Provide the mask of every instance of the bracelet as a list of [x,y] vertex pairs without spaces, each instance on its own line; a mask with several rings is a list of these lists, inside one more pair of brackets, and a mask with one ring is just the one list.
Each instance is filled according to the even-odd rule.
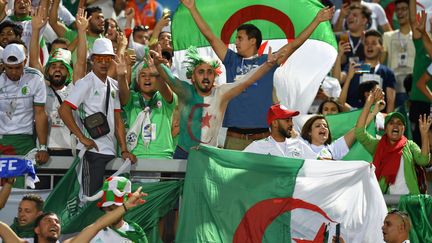
[[128,210],[124,203],[123,202],[123,207],[126,213]]
[[47,151],[47,146],[46,145],[42,145],[42,143],[39,147],[38,151]]

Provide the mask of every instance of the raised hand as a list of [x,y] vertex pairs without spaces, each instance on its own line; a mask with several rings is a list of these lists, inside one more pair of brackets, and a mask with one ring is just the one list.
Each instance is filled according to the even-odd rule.
[[315,19],[320,22],[324,22],[329,20],[332,19],[335,9],[335,7],[329,8],[330,7],[326,7],[322,9],[317,13]]
[[152,58],[153,62],[155,66],[162,64],[167,64],[168,62],[168,60],[163,57],[161,53],[161,49],[160,46],[159,46],[157,51],[153,50],[150,50],[150,55]]
[[117,34],[116,41],[118,45],[118,49],[122,49],[120,48],[126,49],[128,42],[126,35],[121,31],[118,31]]
[[126,19],[133,19],[135,14],[135,13],[133,8],[128,8],[126,11]]
[[116,71],[118,75],[123,75],[127,74],[127,63],[126,58],[124,54],[120,54],[122,55],[118,55],[117,60],[117,61],[114,60],[116,68]]
[[425,34],[427,33],[426,28],[427,12],[426,14],[425,10],[422,10],[421,12],[416,15],[416,21],[414,25],[415,30],[416,29],[423,34]]
[[348,16],[349,12],[349,10],[350,4],[348,3],[344,3],[341,8],[340,12],[340,16],[344,18]]
[[88,19],[87,17],[87,13],[83,8],[79,8],[76,17],[76,24],[78,31],[86,31],[89,24],[89,22],[92,16],[91,15]]
[[347,75],[347,81],[348,79],[350,80],[354,77],[355,73],[359,70],[360,64],[354,62],[350,62],[349,65],[349,67]]
[[339,41],[338,46],[338,54],[343,55],[343,54],[351,51],[351,47],[349,42],[343,41]]
[[427,135],[429,131],[430,127],[432,123],[432,119],[431,116],[428,116],[425,114],[419,116],[419,129],[421,134],[423,134]]
[[190,9],[194,7],[195,5],[195,0],[181,0],[182,4],[187,8]]
[[32,19],[31,23],[32,25],[32,29],[39,31],[47,22],[48,18],[46,15],[46,8],[44,7],[38,7],[32,14]]
[[128,199],[124,204],[124,206],[128,209],[135,207],[142,204],[146,202],[147,201],[141,198],[148,195],[147,194],[143,192],[141,192],[142,188],[143,187],[139,187],[135,192],[131,194],[131,195]]

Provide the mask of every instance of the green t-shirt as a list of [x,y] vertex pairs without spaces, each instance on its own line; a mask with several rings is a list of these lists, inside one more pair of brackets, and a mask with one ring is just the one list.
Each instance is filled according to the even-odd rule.
[[[429,103],[430,102],[428,98],[418,89],[416,85],[421,76],[426,72],[428,66],[431,62],[431,60],[427,55],[427,53],[425,47],[424,47],[422,39],[415,39],[413,40],[416,52],[414,63],[413,76],[413,80],[411,88],[410,96],[410,100],[427,102]],[[432,90],[432,82],[427,82],[427,86]]]
[[[100,35],[97,37],[95,37],[87,35],[87,53],[91,53],[91,51],[93,47],[93,45],[96,39],[103,37],[104,36]],[[75,39],[76,39],[78,34],[77,31],[69,29],[67,29],[65,33],[64,38],[71,42]],[[76,62],[77,56],[77,49],[76,47],[72,54],[72,61],[75,65]]]
[[150,141],[148,147],[145,146],[140,132],[137,145],[131,152],[139,158],[149,158],[172,159],[174,148],[173,138],[171,134],[172,120],[173,112],[177,104],[177,95],[173,93],[173,101],[169,103],[163,99],[162,95],[158,91],[154,94],[153,98],[149,100],[145,100],[139,92],[131,91],[129,99],[127,103],[123,108],[126,114],[129,128],[133,125],[139,114],[145,106],[149,106],[151,110],[151,115],[150,120],[152,124],[155,124],[156,130],[156,137],[154,141]]

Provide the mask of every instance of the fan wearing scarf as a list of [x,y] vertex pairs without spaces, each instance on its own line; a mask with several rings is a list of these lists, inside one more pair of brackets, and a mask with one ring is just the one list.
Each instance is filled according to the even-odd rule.
[[[144,231],[139,225],[133,222],[124,220],[122,215],[128,211],[131,207],[136,206],[135,204],[131,205],[129,198],[135,200],[137,195],[131,194],[131,181],[124,177],[120,177],[114,176],[115,177],[110,177],[105,180],[101,191],[86,200],[93,201],[103,199],[96,205],[99,207],[107,214],[104,217],[108,215],[120,210],[119,208],[124,211],[119,216],[114,218],[107,224],[99,229],[97,233],[89,242],[93,243],[108,242],[123,242],[146,243],[148,242]],[[139,199],[143,195],[138,191]],[[101,223],[96,222],[95,224],[100,225]],[[76,241],[80,243],[85,241]],[[140,191],[140,189],[136,190]],[[101,221],[101,219],[97,221]]]
[[180,107],[180,133],[178,145],[174,154],[174,159],[186,159],[190,148],[201,143],[213,146],[217,146],[217,136],[221,127],[225,112],[228,104],[230,100],[237,96],[245,89],[254,83],[274,66],[277,59],[284,57],[285,52],[282,52],[277,55],[272,55],[270,47],[269,52],[268,61],[253,70],[233,83],[215,85],[216,79],[221,72],[219,61],[201,57],[198,52],[196,47],[191,47],[187,50],[185,63],[186,65],[186,76],[191,80],[192,85],[175,78],[169,68],[161,63],[166,61],[159,55],[155,55],[155,64],[164,81],[168,84],[179,97]]
[[[403,135],[406,127],[406,121],[403,115],[398,112],[393,112],[388,114],[385,119],[385,133],[380,140],[365,132],[366,118],[373,103],[373,94],[370,94],[366,101],[364,108],[356,124],[355,133],[357,139],[373,157],[373,163],[376,168],[375,173],[381,189],[384,194],[420,194],[420,192],[415,171],[415,164],[422,166],[428,165],[430,156],[429,151],[428,131],[432,122],[431,116],[420,115],[419,120],[420,131],[422,144],[421,148],[414,142],[408,139]],[[385,101],[380,101],[375,105],[381,105]]]
[[154,65],[150,56],[148,59],[139,64],[136,69],[136,84],[135,88],[137,91],[130,90],[127,79],[119,80],[120,102],[126,114],[129,127],[126,137],[126,142],[129,150],[138,158],[155,158],[172,159],[174,150],[173,139],[171,135],[171,128],[173,112],[177,104],[177,95],[161,80],[159,80],[159,74]]

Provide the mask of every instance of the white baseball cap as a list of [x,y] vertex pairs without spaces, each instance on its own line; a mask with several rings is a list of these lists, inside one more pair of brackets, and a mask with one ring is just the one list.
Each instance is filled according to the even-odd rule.
[[3,51],[3,57],[2,55],[3,63],[10,65],[13,65],[23,63],[26,58],[25,49],[23,45],[22,44],[18,44],[12,43],[14,44],[8,44]]
[[93,45],[92,52],[91,50],[91,55],[97,54],[100,55],[111,55],[115,56],[111,40],[110,40],[106,38],[99,38],[97,39],[96,39]]

